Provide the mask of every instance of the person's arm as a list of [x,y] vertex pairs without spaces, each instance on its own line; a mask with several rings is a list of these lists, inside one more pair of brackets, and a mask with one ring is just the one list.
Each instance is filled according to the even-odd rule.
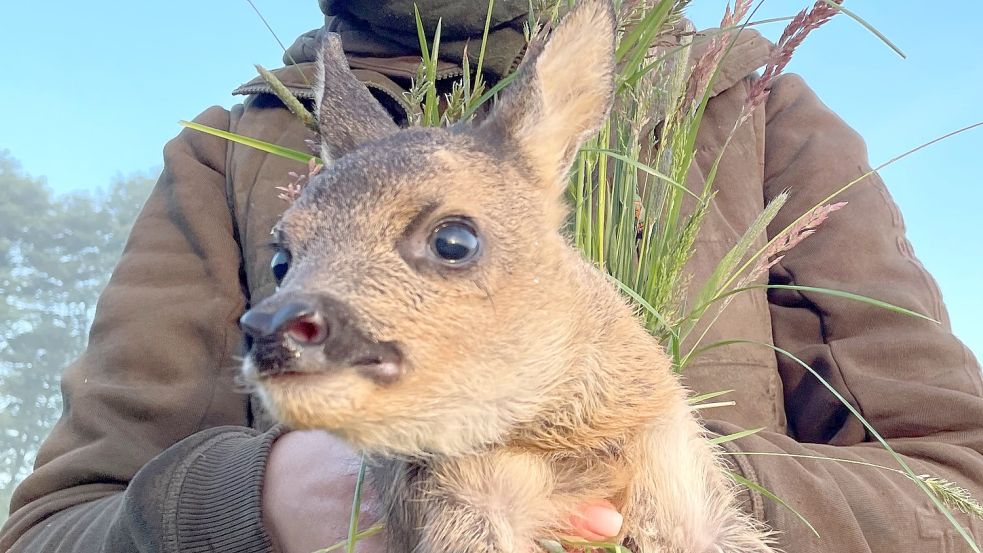
[[[225,170],[227,141],[186,129],[164,148],[164,171],[135,224],[121,258],[99,302],[86,351],[63,375],[64,413],[39,452],[36,469],[16,491],[0,543],[0,550],[25,551],[187,551],[206,550],[269,551],[271,545],[261,525],[260,491],[265,460],[275,434],[261,435],[247,428],[247,396],[234,385],[240,336],[236,322],[246,304],[240,281],[240,253],[227,200]],[[230,113],[213,107],[196,119],[200,124],[229,129]]]
[[[872,425],[916,472],[952,480],[983,500],[983,384],[979,366],[971,353],[952,335],[937,285],[914,256],[899,213],[880,178],[873,174],[833,201],[848,201],[846,208],[832,214],[816,233],[791,250],[771,272],[770,282],[834,289],[861,294],[925,314],[943,322],[938,324],[822,293],[771,290],[769,296],[775,345],[796,355],[830,382]],[[753,509],[778,530],[781,547],[794,552],[853,551],[945,552],[970,550],[915,483],[898,474],[858,464],[755,454],[764,453],[830,457],[897,468],[899,464],[816,378],[787,356],[778,355],[790,436],[763,432],[729,445],[732,459],[744,475],[769,489],[809,519],[821,536],[817,537],[790,511],[754,493]],[[825,106],[798,76],[786,76],[776,81],[766,105],[765,194],[769,199],[787,187],[792,196],[768,230],[773,235],[840,187],[870,171],[865,145],[859,136]],[[983,542],[983,521],[958,514],[957,519]],[[710,428],[723,434],[735,430],[734,426],[714,421]]]

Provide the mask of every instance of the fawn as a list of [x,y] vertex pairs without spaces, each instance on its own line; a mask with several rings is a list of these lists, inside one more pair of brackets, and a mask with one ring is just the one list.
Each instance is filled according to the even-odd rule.
[[607,0],[582,0],[564,18],[547,44],[532,43],[515,79],[486,118],[477,124],[401,130],[350,72],[336,35],[327,35],[319,62],[316,97],[323,160],[332,160],[307,186],[277,224],[279,290],[245,314],[241,322],[251,349],[242,369],[274,417],[291,427],[325,429],[344,438],[372,459],[371,473],[384,498],[390,551],[477,553],[531,552],[580,504],[590,499],[611,498],[625,517],[621,541],[643,553],[771,552],[767,531],[739,510],[713,447],[708,442],[664,351],[640,324],[632,308],[602,273],[581,257],[559,231],[567,212],[563,196],[568,171],[581,143],[601,126],[613,100],[615,16]]

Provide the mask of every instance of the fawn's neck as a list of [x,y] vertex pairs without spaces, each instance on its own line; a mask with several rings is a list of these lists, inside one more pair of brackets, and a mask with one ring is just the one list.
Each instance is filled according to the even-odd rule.
[[671,364],[663,349],[643,327],[619,293],[594,268],[575,274],[584,292],[579,301],[581,316],[566,323],[573,325],[568,356],[558,361],[566,364],[566,377],[551,393],[551,399],[540,417],[516,432],[515,441],[527,447],[553,451],[616,453],[645,427],[661,418],[685,399],[685,393],[672,371]]

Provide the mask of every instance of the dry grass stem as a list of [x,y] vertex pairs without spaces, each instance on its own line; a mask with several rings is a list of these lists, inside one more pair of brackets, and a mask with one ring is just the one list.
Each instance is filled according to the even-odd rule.
[[[764,102],[767,96],[767,92],[777,76],[781,74],[796,50],[810,33],[828,22],[839,10],[833,5],[823,0],[817,0],[811,9],[800,11],[787,26],[772,52],[761,77],[752,84],[741,118],[741,124],[747,119],[757,106]],[[839,5],[844,0],[829,0],[834,4]]]
[[765,273],[781,260],[788,251],[816,232],[819,226],[825,222],[832,213],[846,206],[848,202],[839,202],[837,203],[817,206],[794,224],[786,229],[778,235],[761,255],[757,263],[741,281],[738,288],[748,286]]
[[950,481],[937,477],[933,477],[929,475],[919,475],[918,477],[928,488],[934,494],[948,507],[983,520],[983,506],[975,499],[971,495],[968,490]]
[[292,92],[271,72],[260,65],[256,63],[255,67],[263,79],[274,93],[294,115],[301,119],[307,128],[317,132],[317,124],[314,116]]
[[[690,77],[689,86],[684,101],[684,107],[691,109],[700,102],[704,96],[712,78],[724,55],[731,40],[732,32],[728,30],[720,33],[712,39],[704,54],[699,58],[694,66]],[[730,29],[735,27],[746,15],[752,4],[752,0],[737,0],[733,9],[728,4],[720,24],[720,29]]]

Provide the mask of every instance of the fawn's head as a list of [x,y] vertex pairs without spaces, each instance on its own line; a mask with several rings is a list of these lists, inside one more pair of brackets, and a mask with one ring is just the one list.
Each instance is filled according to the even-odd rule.
[[576,289],[576,256],[558,231],[566,211],[563,199],[567,173],[581,143],[599,128],[607,114],[613,93],[614,15],[607,0],[582,0],[563,20],[546,46],[534,45],[494,109],[479,125],[400,130],[349,71],[336,35],[329,35],[324,44],[316,93],[323,159],[333,161],[309,183],[278,224],[280,288],[242,317],[242,325],[252,346],[243,369],[275,417],[296,428],[325,428],[367,450],[410,455],[463,452],[502,437],[514,423],[531,419],[563,374],[555,358],[572,340],[567,320],[577,315],[565,310]]

